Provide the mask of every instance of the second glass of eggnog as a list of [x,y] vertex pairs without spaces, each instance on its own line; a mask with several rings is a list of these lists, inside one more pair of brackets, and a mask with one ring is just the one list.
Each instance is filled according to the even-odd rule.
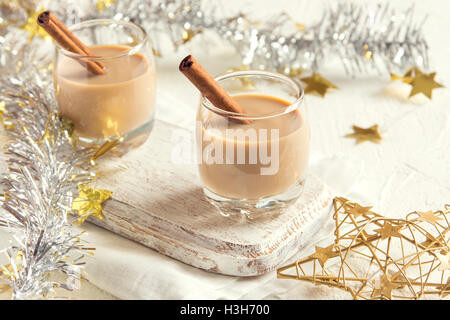
[[230,73],[220,76],[215,79],[245,111],[245,115],[222,110],[211,104],[206,98],[202,97],[197,116],[197,153],[198,169],[206,197],[212,203],[225,215],[238,213],[253,217],[261,213],[281,212],[300,196],[303,189],[305,174],[308,167],[310,140],[310,129],[307,110],[304,101],[303,91],[300,85],[287,77],[276,73],[249,70]]

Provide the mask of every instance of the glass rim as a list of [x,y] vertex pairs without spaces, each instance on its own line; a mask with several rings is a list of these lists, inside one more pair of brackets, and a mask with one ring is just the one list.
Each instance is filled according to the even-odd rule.
[[276,117],[289,113],[299,108],[304,100],[304,90],[300,83],[280,73],[260,70],[244,70],[242,71],[235,71],[221,74],[213,78],[218,82],[232,78],[247,77],[252,76],[270,78],[281,81],[290,86],[296,91],[296,100],[290,103],[284,110],[262,115],[260,114],[237,113],[221,109],[215,106],[203,95],[201,95],[201,105],[211,111],[219,115],[236,119],[258,120]]
[[136,45],[130,46],[130,48],[121,52],[120,54],[109,56],[104,57],[95,55],[87,55],[75,53],[71,51],[65,49],[55,42],[55,46],[57,51],[66,56],[76,59],[82,59],[92,61],[105,61],[117,59],[126,56],[132,55],[138,52],[142,47],[148,40],[148,35],[144,28],[136,23],[123,20],[109,19],[90,19],[72,25],[67,28],[72,32],[74,32],[86,27],[91,27],[97,25],[111,25],[113,24],[125,26],[133,28],[141,33],[142,37],[138,41]]

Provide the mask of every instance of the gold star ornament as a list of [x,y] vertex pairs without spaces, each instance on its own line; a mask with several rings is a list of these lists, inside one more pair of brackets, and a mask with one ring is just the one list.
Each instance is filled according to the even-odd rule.
[[383,275],[380,279],[380,285],[381,287],[379,291],[383,297],[387,298],[388,299],[392,299],[392,291],[401,287],[401,284],[397,284],[392,282],[386,275]]
[[376,143],[380,143],[382,139],[381,135],[378,130],[378,125],[374,125],[368,128],[362,128],[354,125],[352,126],[353,130],[353,133],[348,134],[344,137],[350,138],[354,138],[356,140],[356,144],[362,143],[363,142],[368,141]]
[[419,216],[418,220],[421,221],[425,221],[435,225],[439,222],[438,221],[442,220],[440,217],[435,215],[432,211],[424,212],[420,212],[416,211],[416,212]]
[[401,80],[403,82],[412,86],[409,96],[410,97],[414,96],[420,93],[424,94],[426,96],[430,99],[432,98],[432,90],[444,87],[443,85],[435,81],[436,72],[428,73],[429,74],[423,73],[419,68],[411,68],[402,76],[396,75],[391,73],[391,81]]
[[335,257],[339,254],[335,252],[334,251],[334,244],[324,248],[316,246],[315,248],[316,252],[312,255],[311,254],[310,258],[314,258],[318,260],[321,266],[323,267],[327,261],[331,258]]
[[356,205],[353,207],[348,208],[349,213],[356,217],[370,213],[370,211],[372,208],[372,206],[370,206],[364,207],[358,204],[354,204]]
[[322,97],[324,97],[328,90],[331,89],[337,89],[337,86],[336,86],[332,83],[319,74],[314,72],[311,76],[302,78],[300,80],[305,83],[306,83],[306,87],[304,91],[306,93],[314,93],[319,95]]
[[402,237],[400,230],[404,227],[402,226],[394,226],[390,223],[389,222],[385,222],[382,228],[381,228],[374,230],[380,234],[382,240],[387,239],[393,237]]
[[89,216],[93,216],[103,220],[102,209],[102,203],[111,197],[112,192],[107,190],[101,189],[94,189],[89,185],[81,185],[78,187],[79,191],[79,196],[73,200],[72,205],[72,210],[79,215],[78,222],[81,225]]

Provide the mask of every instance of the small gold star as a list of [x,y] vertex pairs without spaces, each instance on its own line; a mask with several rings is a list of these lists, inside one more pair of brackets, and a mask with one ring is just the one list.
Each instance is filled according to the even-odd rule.
[[378,125],[374,125],[368,128],[363,128],[353,125],[352,127],[354,132],[350,134],[344,136],[348,138],[352,138],[356,139],[356,144],[358,144],[366,141],[370,141],[376,143],[380,143],[382,139],[382,138],[378,130]]
[[445,87],[439,83],[434,80],[436,72],[426,74],[416,67],[410,69],[402,76],[391,73],[391,81],[401,80],[403,82],[412,86],[411,93],[410,91],[409,97],[422,93],[430,99],[432,98],[432,90],[438,88]]
[[419,216],[418,220],[421,221],[425,221],[435,225],[441,218],[435,215],[432,211],[422,212],[416,211],[416,212]]
[[101,189],[94,189],[89,185],[81,185],[78,187],[79,191],[79,196],[73,200],[72,205],[72,209],[79,215],[78,222],[80,224],[84,222],[91,215],[100,219],[103,220],[102,209],[102,203],[111,197],[112,192],[107,190]]
[[392,299],[392,290],[394,290],[401,287],[401,286],[402,285],[391,282],[391,280],[385,275],[383,275],[380,279],[380,285],[381,287],[379,293],[380,291],[381,295],[389,299]]
[[152,52],[155,57],[161,57],[162,55],[160,51],[154,48],[152,48]]
[[418,75],[422,73],[418,68],[414,67],[414,68],[407,69],[409,70],[403,75],[398,75],[391,73],[390,72],[391,77],[391,81],[395,81],[400,80],[405,83],[408,84],[409,84],[412,82],[413,78],[413,74],[414,74]]
[[316,246],[315,248],[316,252],[312,255],[311,254],[310,258],[314,258],[318,260],[321,266],[324,267],[324,266],[328,259],[335,257],[339,254],[338,253],[333,251],[334,247],[334,244],[324,248]]
[[359,217],[357,216],[368,214],[372,208],[372,206],[365,207],[358,205],[360,204],[354,204],[356,205],[352,208],[351,208],[348,210],[349,212],[350,213],[356,217]]
[[381,237],[382,240],[392,237],[402,237],[401,233],[399,231],[404,227],[402,226],[394,226],[389,222],[385,221],[383,227],[375,230],[374,231],[379,233]]
[[52,39],[50,37],[45,30],[41,27],[39,25],[37,22],[37,18],[39,14],[40,14],[42,10],[36,11],[29,9],[26,10],[28,16],[27,20],[24,24],[20,26],[20,29],[22,29],[26,31],[30,34],[29,37],[29,42],[31,42],[35,36],[38,36],[46,40]]
[[332,83],[317,73],[313,73],[310,77],[306,77],[299,79],[302,81],[306,83],[307,85],[304,91],[306,93],[310,93],[314,92],[322,97],[324,97],[327,92],[328,89],[337,89],[337,87]]
[[436,256],[440,262],[439,269],[439,271],[442,271],[450,269],[450,251],[445,254],[442,254],[438,252],[434,254],[436,254]]
[[182,39],[179,40],[174,43],[177,45],[177,46],[186,44],[186,43],[190,41],[197,35],[202,33],[203,31],[202,29],[198,30],[185,29],[182,34]]
[[106,8],[110,7],[115,1],[116,0],[97,0],[97,4],[96,6],[97,10],[101,11],[105,9]]
[[306,25],[301,23],[295,23],[296,28],[303,32],[304,31],[306,30]]
[[409,97],[411,97],[417,94],[421,93],[428,97],[430,100],[432,97],[432,90],[434,89],[443,87],[443,85],[439,83],[434,80],[436,73],[437,72],[433,72],[433,73],[426,74],[422,73],[418,74],[413,78],[411,82],[412,88]]
[[439,220],[440,222],[441,218],[432,213],[432,211],[424,212],[420,212],[416,211],[416,212],[419,216],[418,220],[428,222],[434,225],[436,225]]

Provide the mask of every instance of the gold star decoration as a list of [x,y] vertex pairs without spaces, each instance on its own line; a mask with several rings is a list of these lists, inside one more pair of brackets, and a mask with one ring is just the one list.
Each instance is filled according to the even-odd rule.
[[155,57],[162,57],[162,55],[160,51],[154,48],[152,48],[152,52]]
[[372,206],[364,207],[358,204],[355,205],[355,206],[348,209],[348,210],[353,216],[358,217],[358,216],[368,214],[372,208]]
[[387,275],[383,275],[380,279],[380,294],[384,297],[390,299],[392,299],[392,291],[401,287],[403,285],[395,283],[394,283],[389,279]]
[[420,93],[424,94],[426,96],[430,99],[432,98],[432,90],[438,88],[444,87],[443,85],[435,81],[436,72],[428,73],[429,74],[423,73],[419,68],[411,68],[402,76],[396,75],[391,72],[391,81],[401,80],[403,82],[412,86],[409,96],[410,97],[414,96]]
[[328,260],[338,255],[339,254],[333,251],[334,247],[334,245],[330,245],[330,246],[324,248],[316,246],[315,248],[316,252],[312,255],[311,254],[310,258],[314,258],[318,260],[321,266],[323,267]]
[[356,144],[359,144],[363,142],[368,141],[376,143],[380,143],[382,139],[381,135],[378,130],[378,125],[374,125],[368,128],[363,128],[353,125],[352,128],[353,129],[353,133],[351,133],[344,136],[348,138],[353,138],[356,140]]
[[435,215],[434,215],[432,211],[428,211],[426,212],[416,212],[419,216],[418,220],[421,221],[425,221],[430,223],[434,225],[438,223],[437,222],[441,220],[441,218]]
[[295,23],[296,28],[300,31],[303,32],[306,30],[306,25],[301,23]]
[[103,220],[102,209],[102,203],[111,197],[112,192],[107,190],[101,189],[94,189],[89,185],[81,185],[78,187],[79,191],[79,196],[73,200],[72,205],[72,210],[76,212],[79,216],[78,221],[79,224],[82,224],[89,216],[93,216]]
[[115,4],[115,0],[97,0],[97,4],[96,6],[97,10],[101,11],[105,9],[106,8],[110,7],[114,2]]
[[43,9],[36,11],[29,9],[26,10],[27,14],[27,20],[24,24],[20,26],[20,30],[21,28],[29,33],[29,42],[31,42],[35,36],[38,36],[46,40],[50,40],[51,38],[45,30],[41,27],[40,27],[36,21],[38,16],[42,11]]
[[300,80],[305,83],[306,83],[306,87],[304,91],[306,93],[315,93],[321,96],[322,97],[324,97],[328,90],[331,89],[337,89],[337,87],[332,83],[319,74],[314,72],[311,76],[302,78]]
[[417,68],[411,68],[403,75],[398,75],[391,73],[390,72],[391,80],[391,81],[395,81],[400,80],[404,83],[409,84],[412,82],[413,78],[413,73],[420,72],[422,72]]
[[202,33],[204,31],[201,29],[198,30],[184,29],[182,34],[182,38],[174,43],[177,47],[181,45],[183,45],[190,41],[197,35]]
[[384,227],[374,230],[380,234],[382,240],[393,237],[401,237],[400,230],[404,227],[402,226],[394,226],[389,222],[386,221],[383,226]]
[[[325,248],[317,247],[314,254],[278,269],[277,274],[278,279],[293,279],[340,289],[350,294],[355,299],[420,299],[427,295],[441,297],[447,296],[450,292],[450,280],[448,274],[450,267],[450,259],[448,234],[450,230],[450,206],[445,206],[445,210],[436,211],[432,213],[442,219],[441,224],[431,225],[418,219],[416,212],[408,213],[405,219],[390,219],[376,213],[365,207],[341,197],[336,197],[333,202],[335,228],[333,245]],[[433,246],[424,247],[420,244],[427,240],[432,240]],[[364,212],[356,217],[353,212]],[[382,237],[390,241],[380,241]],[[333,265],[328,269],[325,264]]]

